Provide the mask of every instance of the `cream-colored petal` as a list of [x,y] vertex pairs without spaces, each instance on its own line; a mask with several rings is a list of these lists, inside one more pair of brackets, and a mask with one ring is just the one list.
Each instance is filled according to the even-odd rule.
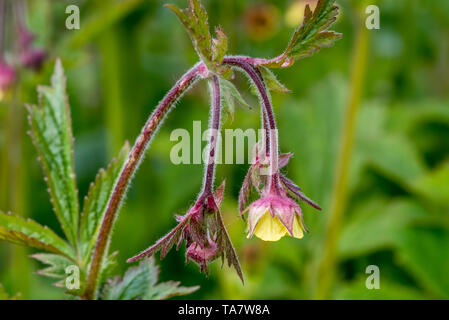
[[284,225],[281,223],[277,217],[273,218],[269,212],[267,211],[264,215],[259,221],[255,229],[255,235],[262,240],[267,241],[277,241],[287,234],[288,232]]
[[257,207],[250,209],[250,211],[248,217],[248,238],[251,238],[258,223],[261,218],[264,214],[269,212],[267,207]]
[[299,215],[295,215],[293,226],[293,234],[295,238],[299,238],[300,240],[304,236],[299,217],[297,216]]

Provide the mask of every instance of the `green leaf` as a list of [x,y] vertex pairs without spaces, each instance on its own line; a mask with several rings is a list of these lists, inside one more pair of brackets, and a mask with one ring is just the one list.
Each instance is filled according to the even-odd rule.
[[195,49],[203,61],[207,64],[212,61],[211,42],[211,37],[209,27],[207,14],[199,0],[189,0],[190,7],[183,10],[180,9],[174,5],[170,4],[166,4],[166,7],[173,11],[184,26],[189,34],[193,43]]
[[426,198],[434,201],[441,204],[445,205],[449,205],[449,163],[447,162],[442,165],[418,178],[412,182],[413,187],[416,192]]
[[20,294],[16,294],[15,296],[9,296],[8,292],[5,289],[1,283],[0,284],[0,301],[3,300],[18,300],[20,298]]
[[54,278],[60,280],[53,285],[60,288],[64,287],[64,280],[68,275],[66,272],[66,268],[77,265],[72,261],[63,256],[55,254],[38,253],[31,255],[31,257],[49,266],[36,272],[36,273],[47,277]]
[[[381,271],[380,282],[380,289],[371,289],[371,290],[366,287],[366,280],[369,275],[365,274],[354,281],[340,285],[335,292],[333,298],[339,300],[420,300],[431,299],[432,297],[412,287],[397,283],[391,279],[384,279],[382,272]],[[360,272],[366,271],[364,270]]]
[[129,144],[125,143],[116,159],[113,159],[106,170],[101,169],[97,175],[95,181],[91,185],[87,196],[85,197],[83,209],[81,217],[80,234],[80,249],[83,260],[86,264],[94,247],[104,214],[114,186],[129,153]]
[[396,248],[399,243],[401,235],[411,224],[424,218],[428,215],[425,209],[415,202],[408,200],[397,200],[389,202],[385,200],[376,197],[370,201],[366,201],[361,205],[354,208],[354,212],[348,222],[343,229],[339,242],[338,251],[341,258],[348,258],[361,255],[369,254],[379,250]]
[[332,46],[334,42],[342,37],[342,34],[327,30],[332,23],[336,21],[336,17],[338,13],[338,8],[335,4],[335,0],[319,0],[313,13],[308,5],[306,5],[303,22],[295,31],[285,51],[279,56],[273,59],[264,61],[260,64],[271,68],[284,68],[289,67],[297,60],[312,55],[323,47],[327,47]]
[[40,159],[42,163],[49,189],[54,210],[68,239],[72,244],[76,244],[78,223],[78,203],[77,192],[74,169],[73,150],[73,141],[70,112],[66,92],[66,83],[62,66],[60,60],[57,60],[51,82],[51,87],[43,86],[38,87],[39,106],[32,105],[28,105],[29,115],[29,121],[32,129],[31,134],[34,143],[38,151]]
[[179,287],[179,282],[168,282],[157,284],[159,271],[159,268],[155,265],[154,258],[151,257],[140,262],[138,266],[129,268],[126,272],[123,278],[116,277],[107,283],[102,293],[102,299],[107,300],[128,300],[143,299],[147,300],[152,299],[163,299],[177,295],[181,295],[188,294],[197,290],[199,287]]
[[223,31],[223,30],[219,28],[215,28],[217,38],[212,40],[212,60],[216,63],[218,64],[217,68],[221,63],[227,52],[228,46],[228,39],[226,35]]
[[164,300],[172,297],[186,295],[190,294],[198,290],[200,286],[187,287],[179,286],[180,282],[171,281],[167,281],[156,285],[149,290],[146,294],[144,298],[146,300]]
[[449,240],[449,231],[442,229],[420,229],[416,228],[403,234],[401,240],[401,244],[397,252],[400,261],[405,269],[409,271],[422,286],[431,292],[438,295],[442,298],[447,299],[449,298]]
[[248,107],[246,108],[252,109],[243,98],[238,90],[233,83],[229,81],[219,77],[220,86],[221,90],[223,107],[225,108],[230,115],[232,119],[234,119],[235,107],[235,101],[239,102],[243,106]]
[[217,37],[216,39],[212,38],[209,25],[207,12],[201,4],[199,0],[189,0],[189,8],[183,9],[183,10],[172,4],[166,4],[165,6],[174,12],[187,31],[192,41],[194,48],[201,59],[211,71],[215,72],[225,77],[229,77],[230,73],[232,73],[231,69],[221,66],[222,61],[227,51],[228,43],[228,39],[222,30],[218,28],[215,29]]
[[23,245],[63,255],[71,259],[74,259],[74,251],[70,245],[54,233],[53,231],[46,227],[40,225],[34,221],[29,219],[26,220],[14,214],[5,214],[0,211],[0,240],[4,240],[16,244]]
[[258,70],[259,69],[263,77],[265,83],[267,87],[270,91],[282,93],[289,93],[292,92],[281,83],[279,81],[273,72],[272,72],[267,68],[263,66],[259,66]]

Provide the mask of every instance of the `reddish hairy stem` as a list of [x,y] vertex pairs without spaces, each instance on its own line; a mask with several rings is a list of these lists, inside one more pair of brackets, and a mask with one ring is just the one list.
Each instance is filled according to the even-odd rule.
[[268,137],[265,139],[270,142],[266,149],[269,151],[270,161],[270,175],[271,179],[269,181],[268,190],[280,191],[280,183],[278,169],[278,144],[277,129],[274,115],[270,99],[265,85],[257,68],[250,63],[251,59],[244,57],[225,57],[223,60],[223,64],[227,64],[241,69],[248,75],[255,85],[259,93],[264,108],[262,112],[266,114],[264,117],[267,122],[269,128]]
[[159,104],[146,123],[135,143],[126,161],[116,182],[106,208],[96,243],[88,275],[87,284],[83,297],[85,299],[93,299],[95,296],[98,276],[101,268],[102,262],[109,245],[110,234],[122,201],[125,195],[128,186],[132,178],[153,135],[170,108],[183,93],[201,76],[207,75],[207,69],[203,63],[199,63],[185,74],[168,93]]
[[219,81],[217,76],[213,76],[211,81],[212,91],[211,95],[212,97],[212,105],[210,127],[211,131],[211,135],[209,141],[208,159],[206,164],[206,168],[203,187],[202,196],[207,196],[213,194],[213,183],[215,172],[216,149],[219,132],[220,124],[221,102],[221,95]]

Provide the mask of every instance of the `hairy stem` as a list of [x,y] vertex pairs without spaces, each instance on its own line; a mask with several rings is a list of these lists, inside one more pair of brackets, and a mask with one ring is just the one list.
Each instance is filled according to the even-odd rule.
[[259,93],[263,108],[262,113],[264,114],[264,118],[268,125],[268,129],[266,140],[269,144],[266,146],[270,159],[270,169],[269,173],[270,177],[268,184],[268,190],[273,191],[279,191],[280,185],[278,169],[278,142],[277,129],[274,114],[269,96],[265,85],[257,68],[250,63],[246,61],[244,57],[225,57],[222,63],[236,67],[244,71],[254,83]]
[[106,208],[93,254],[91,263],[88,275],[86,288],[82,298],[86,299],[94,299],[97,287],[97,281],[101,268],[103,260],[108,248],[111,231],[127,189],[151,139],[169,110],[185,91],[200,77],[207,73],[207,69],[203,63],[199,63],[186,73],[166,95],[152,114],[143,128],[141,133],[138,137],[127,159],[115,184]]
[[216,159],[216,149],[220,125],[221,101],[221,95],[219,81],[217,76],[213,76],[211,82],[212,90],[211,95],[212,103],[211,118],[210,123],[211,135],[209,141],[208,160],[207,160],[203,187],[202,196],[207,196],[213,194],[213,182],[215,173]]

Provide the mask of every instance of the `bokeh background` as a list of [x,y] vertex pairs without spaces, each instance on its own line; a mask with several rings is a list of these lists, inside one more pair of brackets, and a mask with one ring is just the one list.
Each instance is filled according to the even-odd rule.
[[[227,186],[223,209],[224,219],[239,255],[246,281],[243,287],[235,272],[218,262],[212,263],[210,277],[205,277],[193,263],[184,265],[184,250],[170,252],[161,263],[161,280],[179,280],[185,285],[200,285],[201,289],[187,298],[204,299],[448,299],[449,293],[449,1],[390,0],[365,1],[337,0],[342,10],[333,30],[344,33],[343,39],[310,58],[298,61],[291,69],[277,71],[278,78],[293,92],[287,95],[272,94],[279,127],[281,151],[295,153],[285,172],[324,209],[320,212],[303,204],[304,218],[311,232],[301,240],[286,238],[274,243],[246,239],[244,222],[238,218],[237,195],[248,165],[219,165],[216,184],[226,178]],[[101,0],[75,1],[29,0],[25,23],[36,36],[36,45],[48,51],[48,57],[41,71],[35,72],[21,68],[11,94],[0,102],[0,209],[30,217],[62,234],[52,210],[42,173],[27,131],[25,102],[36,103],[36,85],[48,83],[56,57],[60,57],[66,70],[75,142],[75,162],[81,200],[99,168],[105,166],[127,139],[133,142],[152,110],[181,74],[197,61],[190,39],[175,16],[163,6],[165,1],[133,0]],[[170,150],[176,143],[169,140],[172,130],[183,127],[192,132],[192,121],[199,120],[207,128],[209,102],[206,83],[199,83],[179,104],[160,130],[132,184],[113,235],[112,250],[119,250],[117,274],[122,274],[128,266],[125,260],[152,243],[176,224],[173,215],[189,209],[201,185],[202,165],[175,165],[170,162]],[[301,22],[304,4],[316,1],[204,0],[212,25],[221,25],[230,39],[230,54],[270,57],[281,52],[295,27]],[[51,286],[52,281],[35,274],[41,265],[28,257],[32,250],[0,242],[0,282],[10,294],[20,293],[23,299],[64,299],[63,290]],[[256,97],[251,95],[247,80],[238,74],[235,81],[249,103],[257,108],[252,111],[237,109],[233,123],[229,117],[224,120],[223,128],[258,128],[260,123]],[[65,7],[76,3],[81,9],[81,30],[67,30]],[[367,30],[365,9],[368,4],[378,4],[381,18],[379,30]],[[380,271],[380,290],[368,290],[365,285],[368,265],[377,265]],[[10,46],[7,58],[15,62],[14,50]],[[187,1],[173,0],[179,7],[186,7]]]

